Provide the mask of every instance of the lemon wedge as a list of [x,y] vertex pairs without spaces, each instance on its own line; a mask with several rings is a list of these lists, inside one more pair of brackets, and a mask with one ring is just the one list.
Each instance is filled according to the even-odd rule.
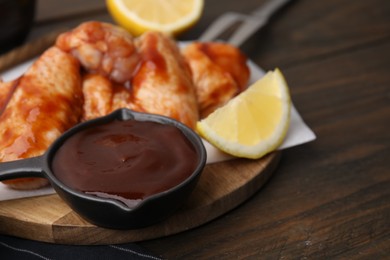
[[159,31],[174,35],[175,35],[188,29],[198,21],[203,10],[204,0],[107,0],[106,3],[108,9],[113,18],[118,24],[126,29],[135,36],[138,36],[147,31]]
[[281,144],[285,137],[289,127],[291,103],[288,86],[280,70],[277,69],[269,72],[239,95],[230,100],[227,104],[211,113],[208,117],[198,122],[196,128],[198,132],[202,137],[221,150],[234,156],[255,159],[259,158],[275,149]]

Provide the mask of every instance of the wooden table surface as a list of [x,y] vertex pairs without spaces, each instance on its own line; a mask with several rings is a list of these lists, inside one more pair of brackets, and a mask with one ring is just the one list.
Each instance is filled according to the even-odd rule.
[[[142,246],[157,254],[169,259],[198,259],[211,258],[234,259],[238,258],[269,259],[383,259],[390,256],[390,69],[390,0],[329,0],[325,1],[293,0],[267,27],[254,35],[241,49],[265,71],[279,67],[285,75],[290,87],[293,101],[304,119],[317,135],[316,141],[283,151],[279,166],[270,181],[249,200],[234,210],[211,222],[195,229],[172,236],[138,243]],[[31,41],[59,28],[74,26],[85,20],[98,20],[112,22],[103,1],[63,1],[39,0],[36,21],[28,40]],[[265,0],[206,0],[204,13],[198,24],[178,39],[185,40],[196,39],[218,15],[228,11],[249,13]]]

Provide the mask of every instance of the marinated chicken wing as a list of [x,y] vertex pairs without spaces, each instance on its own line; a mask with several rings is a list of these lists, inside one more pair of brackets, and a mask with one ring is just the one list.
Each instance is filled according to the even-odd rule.
[[[4,111],[0,116],[0,162],[16,160],[31,157],[38,156],[44,153],[50,144],[66,130],[76,124],[80,120],[82,109],[82,96],[79,69],[79,63],[70,55],[53,46],[45,52],[32,66],[26,73],[17,80],[12,82],[15,89],[5,105]],[[22,178],[3,182],[16,189],[30,189],[37,188],[48,183],[45,178]],[[1,83],[1,85],[6,84],[10,83]]]
[[161,33],[153,32],[147,32],[137,39],[136,44],[141,56],[141,62],[137,71],[132,81],[132,108],[137,111],[141,111],[158,114],[171,117],[193,128],[198,120],[198,110],[195,90],[191,80],[189,69],[185,63],[183,57],[181,56],[178,48],[171,38]]
[[233,97],[245,89],[249,79],[249,69],[247,65],[247,60],[244,54],[237,48],[228,44],[212,42],[206,43],[195,42],[188,45],[183,49],[182,53],[190,67],[199,105],[201,119],[205,117],[219,107],[223,105]]
[[97,73],[108,78],[108,79],[117,83],[124,83],[130,80],[139,62],[139,56],[133,43],[133,37],[128,32],[121,28],[107,23],[93,21],[91,22],[85,22],[73,30],[62,34],[57,39],[56,46],[65,51],[70,53],[79,60],[84,69],[91,73]]
[[101,75],[97,74],[88,74],[83,77],[82,84],[83,93],[84,97],[83,114],[83,120],[87,120],[106,115],[112,112],[117,109],[124,108],[131,108],[131,94],[129,88],[124,85],[111,82],[105,77]]
[[84,98],[83,111],[82,121],[88,120],[108,114],[111,110],[113,91],[112,83],[105,77],[101,75],[97,74],[85,74],[82,80],[82,89]]
[[16,80],[8,82],[3,82],[0,78],[0,115],[2,114],[5,108],[5,107],[13,93],[16,88],[17,84],[18,84],[18,80]]
[[132,99],[131,88],[126,86],[126,85],[117,84],[113,84],[113,93],[111,111],[109,112],[112,112],[118,109],[123,108],[127,108],[131,109],[133,108]]

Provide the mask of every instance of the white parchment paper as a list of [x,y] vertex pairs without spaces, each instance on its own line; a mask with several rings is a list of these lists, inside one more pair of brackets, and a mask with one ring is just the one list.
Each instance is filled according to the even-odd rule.
[[[279,150],[303,144],[314,140],[316,137],[314,133],[305,123],[295,107],[294,105],[291,110],[290,125],[287,135],[282,145],[278,148]],[[0,182],[0,201],[14,199],[52,194],[56,191],[49,187],[31,191],[20,191],[12,190]],[[203,139],[207,152],[207,163],[213,163],[222,161],[232,159],[233,157],[222,152]],[[14,79],[24,73],[33,62],[33,60],[21,64],[7,71],[1,75],[2,80],[6,82]],[[253,83],[259,79],[264,75],[264,71],[252,62],[248,62],[251,72],[250,84]]]

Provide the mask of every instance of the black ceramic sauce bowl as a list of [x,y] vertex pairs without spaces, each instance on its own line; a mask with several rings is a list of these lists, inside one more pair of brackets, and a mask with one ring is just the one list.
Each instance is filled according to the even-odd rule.
[[[89,222],[102,227],[116,229],[132,229],[145,227],[159,222],[165,219],[176,211],[186,200],[196,185],[205,165],[207,156],[206,151],[201,140],[196,133],[186,126],[172,119],[165,117],[156,115],[134,112],[127,109],[120,109],[106,116],[82,123],[72,128],[59,137],[42,156],[25,159],[9,162],[0,163],[0,180],[12,179],[26,177],[44,177],[48,179],[59,196],[77,213]],[[102,198],[72,189],[60,181],[53,172],[51,164],[56,153],[61,146],[69,137],[82,130],[113,121],[114,120],[126,120],[149,121],[158,123],[171,125],[179,129],[193,146],[198,157],[198,163],[195,169],[189,177],[175,187],[159,193],[150,196],[144,199],[131,209],[119,200]]]

